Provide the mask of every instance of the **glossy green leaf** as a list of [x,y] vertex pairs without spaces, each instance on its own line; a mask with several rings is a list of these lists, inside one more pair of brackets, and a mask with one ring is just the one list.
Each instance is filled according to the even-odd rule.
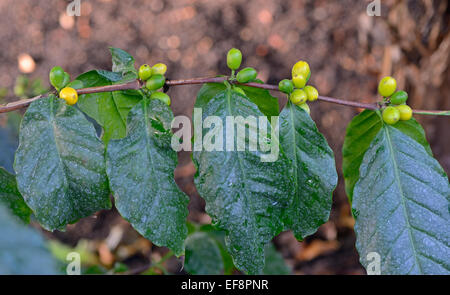
[[289,159],[292,166],[293,176],[295,187],[289,194],[293,201],[287,210],[285,218],[287,228],[292,229],[297,239],[301,240],[305,237],[314,233],[318,227],[327,221],[330,213],[332,202],[332,193],[337,183],[337,175],[333,151],[332,151],[323,135],[319,132],[314,122],[308,114],[301,108],[289,102],[280,114],[280,142],[283,150]]
[[22,223],[4,207],[0,205],[0,237],[0,275],[50,275],[58,273],[58,266],[46,247],[43,239],[36,230],[26,226]]
[[219,246],[218,245],[215,240],[206,233],[202,232],[195,232],[187,237],[186,242],[186,246],[185,263],[184,267],[187,272],[194,275],[217,275],[223,273],[224,265]]
[[[358,115],[355,116],[348,126],[342,152],[343,152],[343,173],[345,181],[345,188],[351,202],[352,199],[354,186],[359,177],[359,168],[365,153],[373,139],[379,131],[383,123],[381,118],[376,111],[365,110]],[[400,121],[393,126],[421,144],[431,156],[432,153],[430,147],[426,139],[424,130],[414,118],[407,121]]]
[[[264,245],[283,229],[282,219],[284,210],[290,203],[288,192],[293,189],[292,180],[288,171],[289,167],[287,158],[280,152],[277,160],[273,162],[263,162],[261,158],[264,153],[259,146],[258,151],[250,151],[248,147],[249,138],[258,138],[258,130],[241,125],[246,131],[245,142],[247,147],[245,151],[225,151],[227,132],[226,116],[247,118],[252,115],[257,119],[263,115],[255,105],[236,92],[229,90],[225,90],[213,97],[203,108],[203,120],[209,116],[216,116],[222,121],[223,129],[223,134],[218,135],[216,140],[222,136],[224,150],[203,151],[194,151],[194,159],[199,171],[195,178],[195,184],[200,194],[206,201],[206,209],[216,226],[227,233],[226,243],[229,251],[233,258],[236,266],[249,273],[260,273],[264,264]],[[234,136],[230,136],[230,143],[236,145],[238,134],[234,131]],[[279,144],[276,138],[267,138],[279,148]],[[271,134],[269,123],[268,134]]]
[[236,269],[232,258],[227,249],[225,241],[226,236],[225,232],[217,229],[213,226],[211,224],[208,224],[201,226],[199,230],[206,233],[212,238],[216,241],[216,243],[219,248],[221,254],[224,267],[223,273],[226,275],[232,274]]
[[137,231],[157,245],[170,247],[178,256],[184,253],[184,241],[187,235],[186,219],[188,212],[187,207],[189,199],[180,191],[174,180],[173,173],[177,164],[177,154],[171,147],[172,134],[170,126],[173,115],[169,107],[159,100],[151,100],[145,99],[133,108],[129,115],[127,136],[123,139],[110,141],[107,151],[107,169],[111,187],[115,196],[116,206],[121,215],[130,222]]
[[[248,99],[258,106],[259,110],[266,116],[276,116],[279,114],[279,110],[278,99],[270,95],[269,91],[267,90],[241,85],[238,86],[244,90]],[[198,93],[197,98],[195,105],[196,108],[201,108],[205,107],[208,102],[215,96],[222,91],[226,90],[226,86],[222,83],[207,83],[202,86]]]
[[426,138],[425,132],[421,125],[413,118],[409,119],[411,120],[405,121],[400,121],[392,126],[396,128],[413,139],[415,140],[424,147],[427,153],[431,156],[433,156],[431,148]]
[[[232,274],[235,269],[232,258],[226,250],[225,241],[225,232],[218,230],[211,225],[203,225],[191,234],[186,241],[186,253],[185,268],[190,274],[195,274],[197,270],[204,270],[202,274]],[[269,242],[265,247],[265,265],[261,274],[268,275],[285,275],[291,273],[291,269],[286,264],[280,253],[278,253],[273,244]],[[217,256],[217,249],[222,256]],[[192,242],[190,238],[195,236],[196,237]],[[192,252],[190,254],[192,258],[187,257],[189,252]],[[195,266],[194,271],[190,270]],[[217,261],[220,258],[222,262]],[[208,269],[205,268],[206,265]]]
[[13,136],[12,135],[9,129],[4,128],[0,128],[0,166],[3,167],[9,171],[13,170],[13,166],[14,154],[17,147],[18,143],[17,137]]
[[291,269],[290,268],[285,262],[285,261],[282,256],[276,249],[272,243],[268,243],[265,248],[266,258],[266,262],[262,274],[267,275],[287,275],[291,273]]
[[381,274],[450,274],[450,218],[449,207],[450,195],[449,184],[447,176],[437,161],[419,143],[392,126],[383,125],[365,153],[360,169],[360,177],[354,188],[353,201],[353,211],[356,218],[355,230],[357,237],[356,246],[360,254],[361,263],[367,268],[372,266],[371,252],[376,252],[381,259]]
[[[103,127],[104,131],[102,139],[106,144],[111,139],[116,139],[123,138],[126,134],[126,122],[128,113],[134,105],[136,105],[143,97],[138,91],[132,90],[123,91],[105,92],[81,95],[77,104],[82,111],[95,120]],[[107,71],[94,70],[83,74],[75,79],[82,81],[85,87],[105,86],[123,82],[121,74]]]
[[346,192],[350,200],[352,200],[354,186],[359,178],[359,168],[365,153],[373,139],[379,131],[382,125],[379,115],[374,111],[366,110],[355,116],[347,127],[346,135],[344,141],[342,153],[343,153],[343,174],[345,181],[345,186]]
[[[133,57],[128,53],[122,49],[110,47],[110,51],[112,58],[112,71],[122,73],[123,75],[130,74],[133,74],[133,78],[136,79],[137,77],[137,73],[135,67],[135,61]],[[131,78],[131,76],[129,75],[128,76]]]
[[[248,86],[240,85],[238,86],[245,91],[246,95],[252,102],[256,104],[262,113],[267,116],[278,116],[279,112],[279,108],[278,99],[272,96],[268,90]],[[254,81],[258,83],[264,83],[260,80]]]
[[21,125],[18,149],[16,153],[14,167],[16,174],[18,188],[27,204],[33,211],[38,221],[47,229],[51,230],[64,228],[68,223],[72,223],[99,210],[110,208],[109,191],[107,178],[105,170],[104,149],[102,142],[97,138],[94,127],[78,109],[67,105],[63,100],[51,96],[36,101],[32,103],[25,114]]
[[0,167],[0,204],[2,204],[9,208],[13,214],[17,216],[26,223],[30,223],[30,217],[32,213],[31,209],[26,205],[20,193],[17,188],[17,184],[15,178],[15,176],[7,172],[7,171]]
[[5,113],[0,116],[6,119],[6,126],[0,126],[0,167],[4,167],[8,171],[13,171],[13,167],[14,155],[16,149],[18,145],[18,136],[19,132],[20,122],[22,118],[21,114],[16,111],[13,112]]
[[197,94],[197,97],[194,106],[196,108],[204,108],[208,103],[211,99],[221,92],[225,91],[226,90],[226,86],[222,83],[207,83],[202,86]]

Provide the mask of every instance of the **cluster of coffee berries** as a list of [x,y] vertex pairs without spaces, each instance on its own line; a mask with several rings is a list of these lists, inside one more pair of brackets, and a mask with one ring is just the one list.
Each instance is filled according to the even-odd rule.
[[[256,80],[257,75],[257,71],[253,68],[247,67],[239,71],[235,77],[234,72],[239,69],[242,61],[242,54],[240,50],[235,48],[233,48],[228,51],[227,56],[227,65],[232,71],[232,79],[236,79],[237,82],[242,84],[252,82]],[[233,89],[237,92],[245,96],[245,91],[240,88],[234,85]]]
[[65,100],[67,104],[71,105],[75,105],[78,100],[78,95],[76,89],[84,88],[82,81],[76,80],[70,82],[70,75],[66,72],[59,66],[54,66],[51,70],[49,74],[49,78],[51,85],[55,87],[55,89],[59,91],[59,97]]
[[307,62],[303,61],[299,61],[292,67],[292,80],[286,79],[279,82],[279,90],[287,94],[291,102],[305,110],[309,115],[310,109],[306,101],[314,101],[318,99],[319,94],[316,88],[312,86],[306,85],[311,75],[310,67]]
[[166,94],[162,92],[157,92],[157,90],[163,87],[166,80],[164,75],[167,70],[167,66],[162,63],[157,63],[151,67],[147,64],[142,65],[139,69],[139,78],[146,83],[145,87],[150,93],[150,99],[158,99],[162,101],[168,105],[172,104],[171,103],[170,97]]
[[408,94],[404,91],[396,91],[397,83],[395,79],[391,77],[384,77],[380,82],[378,88],[379,94],[383,96],[385,100],[389,105],[383,109],[382,116],[384,122],[390,125],[397,123],[399,120],[406,121],[412,118],[412,110],[406,103],[408,98]]

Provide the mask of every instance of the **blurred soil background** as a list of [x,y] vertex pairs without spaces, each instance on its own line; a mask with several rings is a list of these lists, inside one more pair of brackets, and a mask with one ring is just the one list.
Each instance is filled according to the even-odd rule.
[[[65,13],[68,0],[0,0],[0,87],[1,103],[15,100],[14,89],[17,84],[29,82],[35,93],[49,87],[48,72],[54,65],[60,65],[74,77],[90,69],[111,69],[111,61],[108,46],[123,48],[134,56],[137,64],[163,62],[168,65],[167,78],[176,79],[209,76],[228,73],[225,56],[228,49],[235,47],[240,48],[244,55],[243,66],[252,66],[258,70],[260,79],[272,84],[289,77],[292,65],[300,59],[309,61],[312,71],[311,83],[316,86],[321,94],[349,100],[372,102],[380,98],[376,95],[378,79],[386,75],[392,75],[397,79],[399,87],[411,94],[408,104],[417,109],[450,109],[450,39],[449,22],[450,10],[448,1],[432,0],[382,1],[381,17],[371,17],[366,14],[366,8],[370,1],[343,0],[339,1],[313,0],[276,1],[266,0],[148,0],[82,0],[81,17],[69,17]],[[345,192],[341,169],[341,150],[345,133],[345,127],[360,110],[322,102],[311,103],[312,116],[334,150],[340,179],[333,197],[334,202],[330,220],[303,242],[297,242],[290,232],[284,232],[274,239],[274,244],[296,274],[364,274],[355,247],[354,222]],[[102,266],[109,268],[116,262],[126,263],[132,271],[162,258],[168,249],[157,247],[134,231],[113,209],[82,220],[75,225],[70,225],[66,232],[45,233],[48,238],[55,239],[71,247],[81,244],[92,253]],[[415,116],[424,126],[434,154],[448,174],[450,170],[449,117]],[[188,154],[181,153],[179,166],[175,172],[177,183],[191,198],[189,220],[199,223],[209,223],[210,219],[204,212],[204,203],[193,186],[192,179],[194,171]],[[17,144],[17,126],[21,116],[0,114],[0,165],[11,170],[14,150]],[[199,86],[183,86],[169,89],[175,115],[184,114],[190,116]],[[167,268],[174,273],[181,273],[182,260],[173,258],[166,261]],[[280,106],[284,105],[286,99],[280,98]]]

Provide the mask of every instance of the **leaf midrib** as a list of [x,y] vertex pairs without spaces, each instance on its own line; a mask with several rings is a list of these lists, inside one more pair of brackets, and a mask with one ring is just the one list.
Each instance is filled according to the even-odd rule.
[[[231,109],[231,89],[228,88],[226,92],[227,104],[227,108],[230,115],[233,115],[233,113]],[[243,168],[242,160],[240,156],[239,151],[235,151],[237,154],[238,161],[239,165],[239,167],[244,178],[245,179],[247,179],[247,177]],[[246,192],[246,196],[250,196],[251,195],[248,190],[248,188],[245,182],[243,182],[245,191]],[[245,208],[249,208],[249,205],[246,198],[244,196]],[[236,138],[236,133],[233,139],[234,142]],[[253,212],[253,207],[251,203],[250,206]],[[233,124],[233,128],[234,130],[234,126]]]
[[[148,115],[148,108],[147,101],[144,99],[142,102],[143,108],[143,112],[145,125],[146,145],[146,153],[150,161],[151,167],[151,172],[156,178],[156,173],[154,167],[155,167],[149,146],[150,146],[150,132],[149,127],[150,125]],[[159,181],[156,181],[155,184],[157,190],[155,191],[160,192],[160,188]],[[154,196],[158,201],[158,204],[161,195],[157,192]],[[150,203],[154,204],[156,200],[154,200]]]
[[[58,159],[60,164],[62,168],[62,173],[64,174],[64,178],[66,181],[65,189],[66,193],[70,188],[70,182],[69,178],[67,174],[67,168],[62,158],[60,148],[58,142],[57,143],[56,130],[59,128],[56,126],[56,122],[54,114],[54,97],[50,98],[50,115],[51,123],[53,131],[52,135],[56,148],[58,155]],[[70,207],[71,209],[75,209],[76,211],[76,206],[74,206],[74,203],[71,197],[66,199],[69,201]]]
[[408,234],[413,252],[415,262],[418,267],[421,274],[423,274],[423,271],[419,262],[417,258],[418,255],[412,234],[411,232],[413,228],[412,227],[409,220],[409,215],[406,207],[405,198],[406,198],[404,194],[399,173],[399,169],[397,165],[397,161],[395,156],[390,133],[389,129],[386,125],[382,125],[385,130],[388,145],[390,152],[390,160],[392,161],[394,168],[394,172],[395,178],[398,188],[400,191],[400,198],[405,218],[407,229],[408,227]]
[[115,98],[114,92],[111,92],[112,100],[114,104],[114,108],[116,112],[121,119],[122,124],[125,129],[126,129],[126,119],[122,117],[121,112],[120,114],[119,108],[116,101],[116,96]]
[[293,152],[295,157],[295,161],[292,161],[294,168],[294,181],[295,185],[296,193],[298,192],[298,168],[297,163],[298,161],[296,140],[294,120],[293,107],[290,101],[288,101],[289,106],[289,110],[292,127],[292,131],[293,137],[292,135],[293,147],[294,147]]

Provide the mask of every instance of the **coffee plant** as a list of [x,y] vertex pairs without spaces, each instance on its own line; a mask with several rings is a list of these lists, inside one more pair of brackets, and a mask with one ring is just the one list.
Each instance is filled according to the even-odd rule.
[[[111,48],[113,71],[92,70],[73,79],[60,67],[52,68],[49,78],[56,91],[0,106],[1,113],[29,106],[20,125],[19,146],[15,154],[14,168],[16,176],[0,169],[0,231],[3,236],[16,236],[17,241],[1,242],[0,247],[23,253],[37,251],[40,267],[53,268],[40,237],[20,224],[29,222],[31,214],[47,230],[64,230],[66,226],[103,209],[111,209],[110,194],[118,211],[137,231],[157,245],[168,247],[175,256],[185,255],[185,269],[191,273],[230,273],[235,268],[250,274],[290,272],[283,263],[278,263],[278,270],[268,270],[264,260],[277,255],[269,241],[282,231],[291,230],[299,241],[316,232],[329,218],[333,193],[338,180],[333,152],[311,118],[308,103],[323,101],[365,109],[348,124],[342,152],[345,186],[355,219],[356,245],[362,265],[373,273],[372,257],[379,256],[379,274],[450,274],[450,194],[448,177],[433,155],[423,129],[411,114],[449,115],[449,111],[433,111],[413,110],[406,105],[408,94],[397,88],[395,79],[387,76],[381,80],[378,90],[383,99],[376,103],[351,102],[323,96],[309,82],[311,71],[307,62],[300,61],[292,67],[292,77],[282,80],[277,86],[265,84],[257,78],[258,72],[250,67],[240,70],[242,55],[238,49],[231,49],[226,58],[232,75],[181,80],[165,79],[167,68],[164,64],[143,65],[136,71],[134,58],[121,49]],[[173,172],[177,165],[177,147],[193,148],[192,158],[196,167],[195,186],[206,202],[206,212],[211,216],[213,225],[200,226],[187,223],[189,199],[174,182]],[[202,83],[196,99],[193,120],[201,123],[192,136],[172,131],[174,119],[167,90],[172,86]],[[279,90],[288,97],[288,104],[280,111],[278,101],[268,90]],[[16,271],[2,268],[8,258],[0,253],[0,272]],[[92,120],[102,127],[101,137],[97,136]],[[213,119],[228,123],[220,127]],[[13,221],[11,213],[20,218]],[[226,120],[236,118],[230,125]]]

